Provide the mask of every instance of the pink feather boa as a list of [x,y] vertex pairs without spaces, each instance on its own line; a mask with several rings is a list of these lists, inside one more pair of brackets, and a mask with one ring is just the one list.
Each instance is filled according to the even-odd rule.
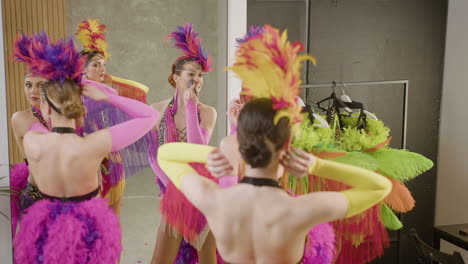
[[11,167],[10,172],[10,187],[12,191],[11,196],[10,202],[11,206],[11,213],[12,233],[14,238],[19,217],[20,208],[20,194],[23,189],[26,188],[28,176],[29,176],[29,171],[25,161],[21,163],[15,164]]
[[37,202],[26,211],[22,218],[20,230],[14,240],[14,258],[16,263],[29,264],[41,263],[46,264],[62,263],[67,264],[83,263],[94,264],[116,264],[122,251],[121,240],[121,232],[118,219],[103,199],[94,198],[80,203],[70,202],[65,203],[57,201],[42,200]]
[[324,223],[315,226],[311,228],[308,235],[309,237],[308,241],[306,245],[303,259],[301,263],[306,264],[328,264],[332,263],[334,259],[336,254],[335,235],[332,225],[328,223]]

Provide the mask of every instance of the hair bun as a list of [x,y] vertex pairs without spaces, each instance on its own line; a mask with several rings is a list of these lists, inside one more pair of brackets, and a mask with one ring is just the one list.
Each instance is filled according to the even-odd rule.
[[245,139],[245,143],[241,144],[239,147],[240,152],[244,160],[253,168],[266,167],[270,162],[272,157],[272,153],[271,146],[266,142],[264,137],[254,136],[249,136]]
[[84,115],[85,109],[82,103],[75,103],[71,102],[67,104],[64,104],[64,106],[62,111],[64,116],[70,119],[76,119],[81,117]]

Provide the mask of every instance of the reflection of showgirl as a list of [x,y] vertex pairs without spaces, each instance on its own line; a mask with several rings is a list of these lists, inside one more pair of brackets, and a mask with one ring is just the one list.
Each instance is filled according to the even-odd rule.
[[[142,84],[109,75],[106,71],[105,63],[107,59],[110,55],[107,50],[108,45],[105,35],[105,25],[100,24],[98,19],[88,19],[79,24],[76,35],[83,47],[81,54],[86,60],[84,72],[86,78],[92,80],[103,83],[109,83],[113,89],[117,91],[119,95],[146,103],[146,94],[149,88]],[[118,152],[110,153],[103,162],[101,166],[102,183],[101,196],[108,198],[111,207],[119,216],[121,206],[122,198],[125,188],[125,177],[129,177],[135,174],[143,168],[150,167],[147,157],[150,149],[154,149],[155,137],[151,132],[149,134],[128,147]],[[82,130],[84,134],[88,134],[100,129],[114,125],[124,121],[129,120],[129,116],[124,112],[108,104],[94,101],[84,97],[84,102],[87,112]]]
[[[23,137],[31,128],[34,122],[40,122],[41,125],[48,129],[49,126],[45,120],[39,108],[40,98],[39,97],[40,90],[46,79],[31,72],[26,72],[24,80],[25,82],[24,87],[25,95],[32,108],[24,111],[16,112],[12,117],[12,128],[17,145],[23,154]],[[10,184],[13,191],[11,195],[12,235],[15,236],[20,213],[35,201],[40,199],[35,182],[32,177],[29,177],[29,171],[27,165],[27,160],[21,163],[14,164],[10,170]],[[48,36],[42,33],[37,33],[31,36],[20,34],[15,42],[13,55],[16,61],[24,63],[28,65],[32,63],[30,53],[30,49],[31,45],[47,45],[49,42]],[[22,205],[24,206],[20,206],[20,197]]]
[[[141,137],[153,127],[157,117],[157,112],[142,103],[116,95],[111,89],[99,83],[88,80],[81,81],[84,60],[75,49],[72,40],[30,46],[31,63],[28,70],[47,79],[41,90],[41,108],[52,125],[51,132],[41,126],[34,126],[24,137],[24,152],[29,161],[30,170],[37,184],[38,192],[43,199],[30,206],[22,217],[20,230],[14,240],[14,255],[16,263],[117,263],[121,250],[121,234],[118,218],[108,207],[107,203],[104,199],[95,198],[99,191],[99,184],[96,172],[102,160],[109,152],[123,149]],[[132,119],[128,121],[83,137],[76,135],[76,120],[82,117],[85,111],[81,99],[81,93],[94,100],[104,101],[126,112]]]
[[[169,142],[187,142],[201,144],[208,144],[216,121],[216,113],[215,109],[199,102],[199,94],[203,84],[203,74],[211,70],[210,58],[202,48],[200,39],[191,24],[185,24],[167,36],[174,42],[174,47],[182,51],[183,55],[176,59],[173,65],[168,80],[175,89],[175,94],[173,98],[153,104],[154,108],[163,114],[157,127],[159,147]],[[200,211],[196,209],[170,181],[154,159],[153,166],[161,191],[162,196],[160,206],[160,210],[162,217],[162,222],[159,228],[152,263],[192,263],[197,261],[197,254],[201,263],[215,263],[216,259],[214,238],[209,231],[206,220]],[[202,171],[210,178],[208,171],[202,166],[193,165],[197,170]],[[177,254],[180,245],[178,256]]]

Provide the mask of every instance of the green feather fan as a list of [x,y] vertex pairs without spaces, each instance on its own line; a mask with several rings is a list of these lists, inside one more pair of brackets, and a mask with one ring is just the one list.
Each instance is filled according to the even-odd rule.
[[362,168],[373,171],[376,171],[379,167],[379,162],[374,158],[364,153],[360,152],[347,152],[346,155],[341,156],[334,158],[329,158],[326,160],[330,160],[336,162],[354,166]]
[[417,153],[411,152],[404,150],[385,148],[386,149],[381,149],[374,152],[367,153],[374,158],[379,162],[379,166],[378,171],[382,174],[389,177],[394,178],[402,182],[405,182],[414,178],[418,176],[433,167],[433,162],[425,157]]
[[391,230],[397,230],[402,228],[404,226],[403,225],[396,215],[393,212],[388,206],[382,203],[381,206],[381,217],[385,227]]

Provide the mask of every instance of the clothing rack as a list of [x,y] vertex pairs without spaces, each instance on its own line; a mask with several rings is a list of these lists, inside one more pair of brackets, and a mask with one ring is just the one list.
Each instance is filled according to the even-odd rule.
[[[390,85],[399,84],[403,85],[404,92],[403,99],[404,103],[402,127],[403,127],[402,136],[402,144],[401,148],[404,149],[406,148],[407,121],[408,103],[408,98],[409,80],[394,80],[390,81],[377,81],[355,82],[333,82],[333,87],[344,87],[361,86],[380,85],[377,87],[385,87],[385,85]],[[332,87],[332,82],[328,83],[322,84],[304,84],[299,87],[305,89],[317,88],[321,88]],[[306,97],[306,105],[308,102],[308,97]]]

